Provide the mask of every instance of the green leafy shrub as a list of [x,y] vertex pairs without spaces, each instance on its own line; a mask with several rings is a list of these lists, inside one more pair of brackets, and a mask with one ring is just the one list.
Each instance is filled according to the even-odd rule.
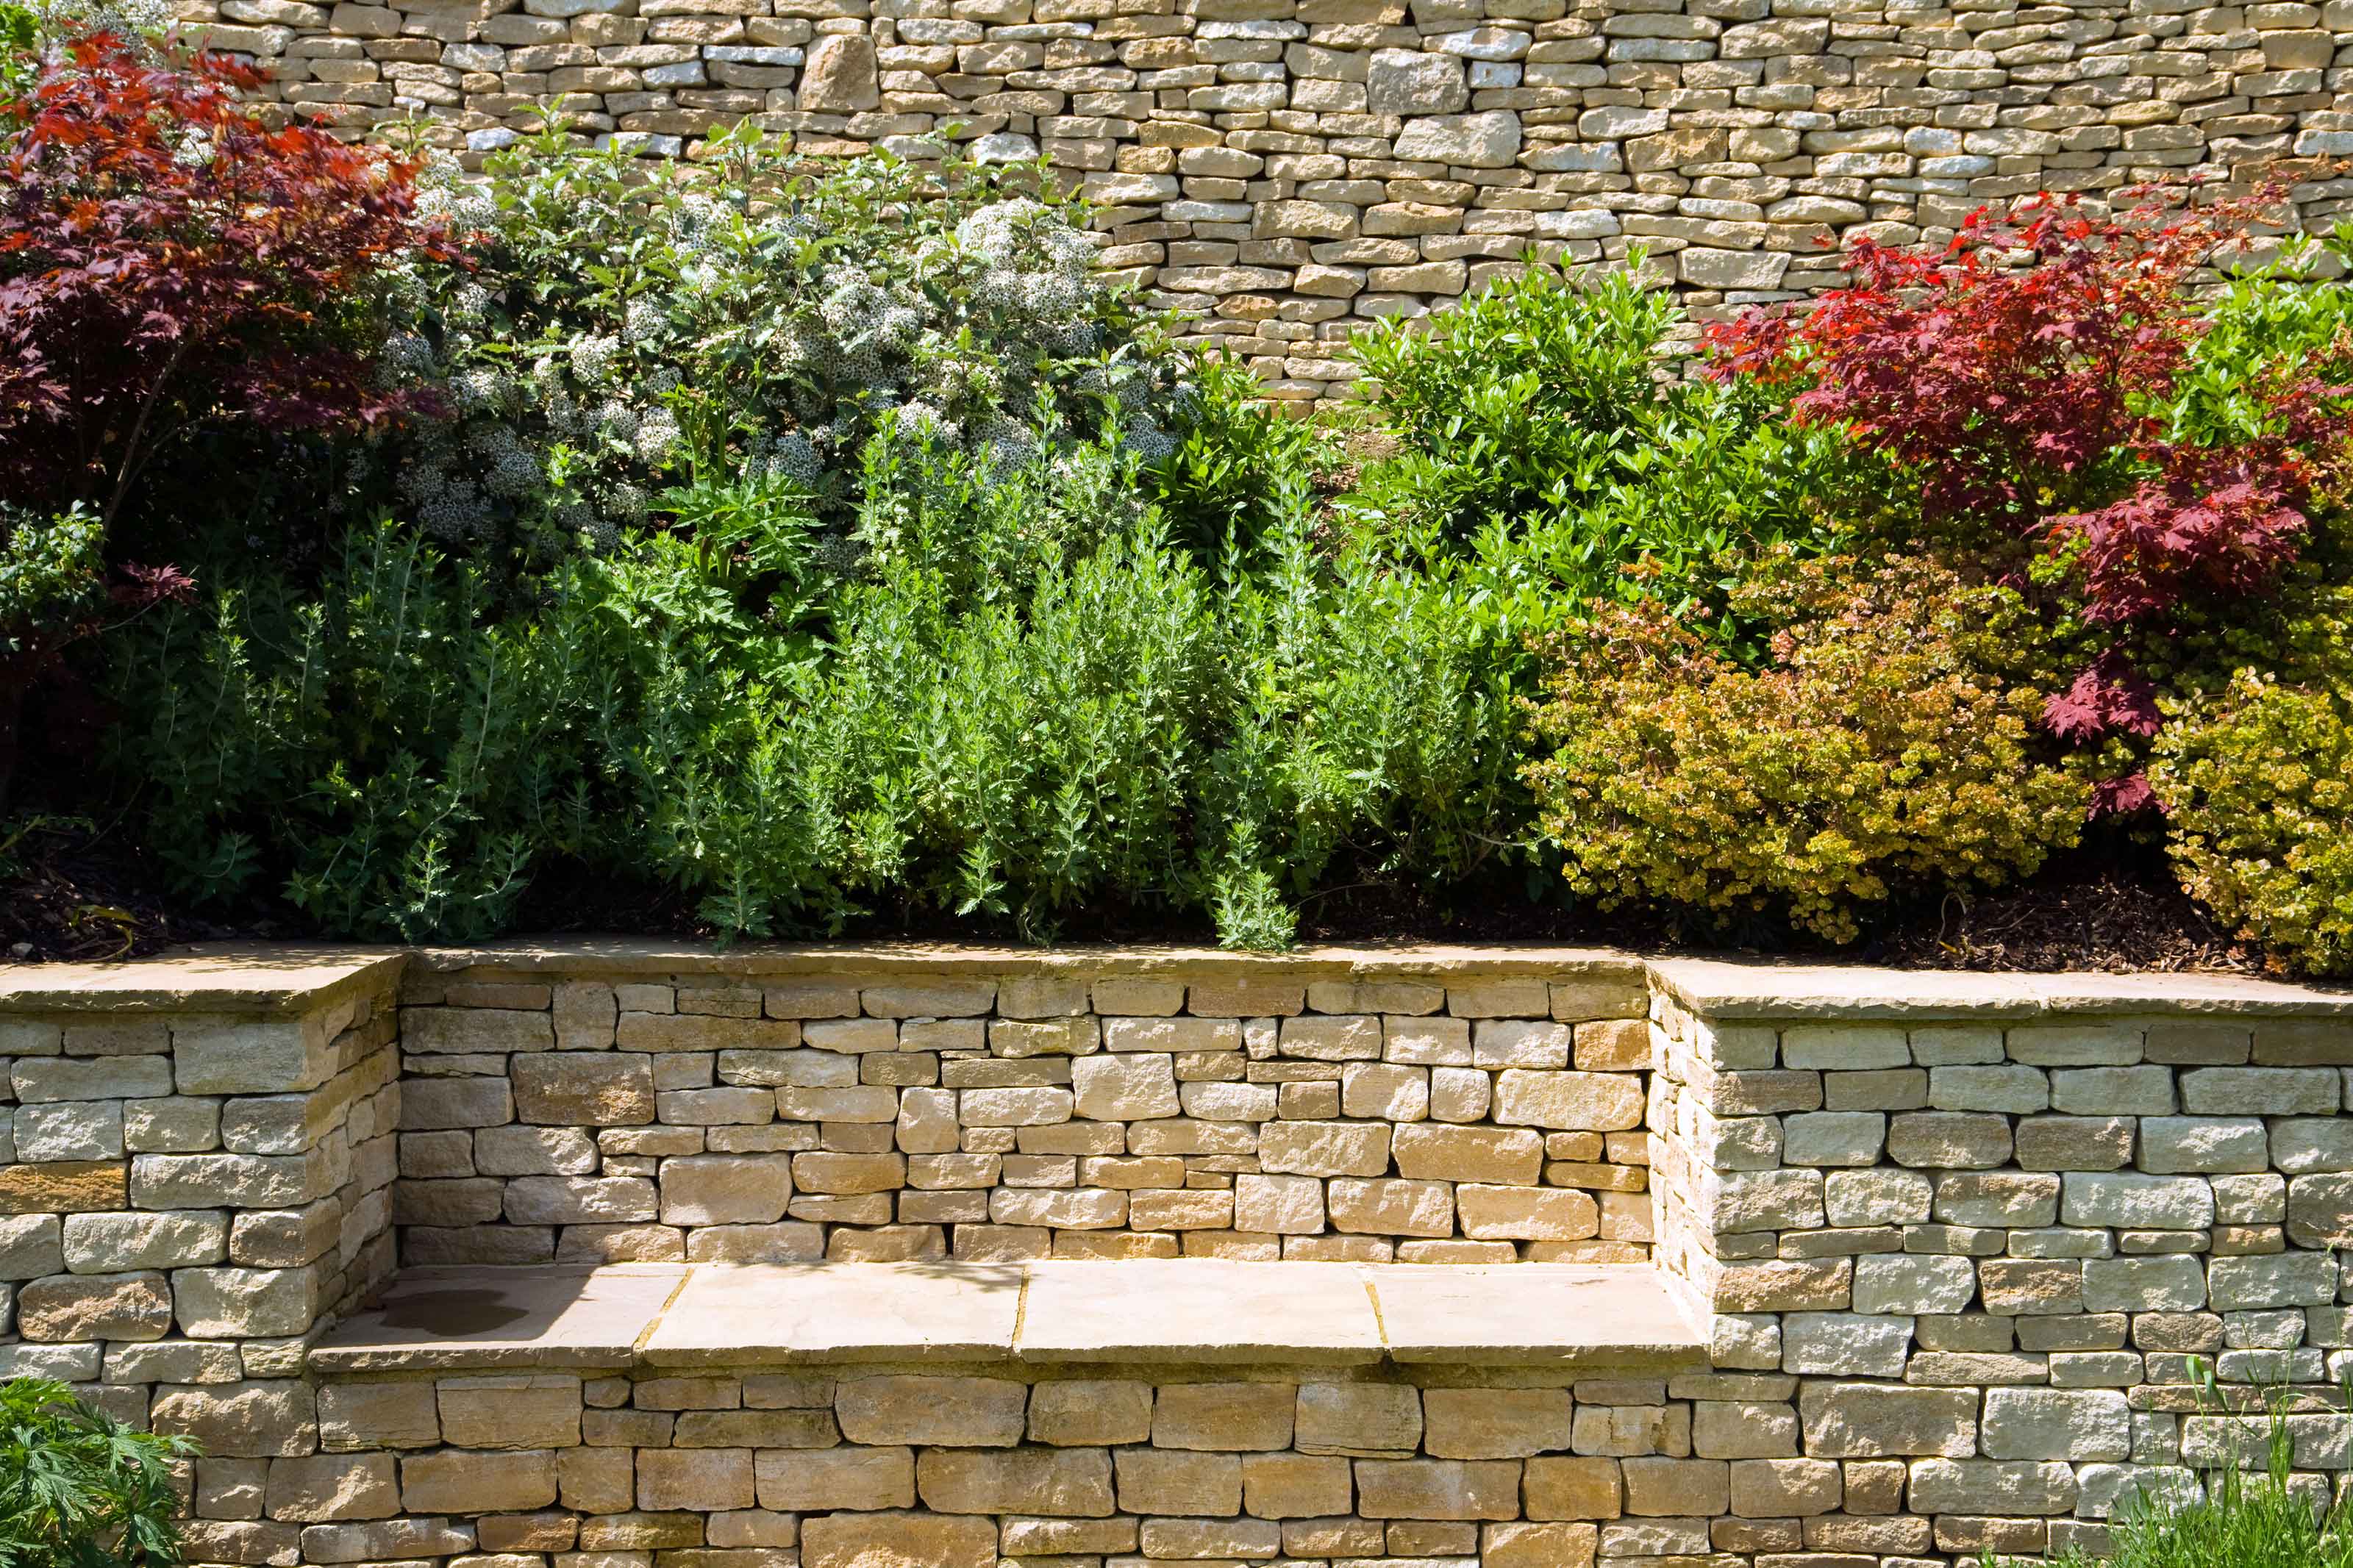
[[61,1383],[18,1377],[0,1385],[0,1564],[7,1568],[174,1568],[185,1559],[174,1521],[178,1506],[170,1461],[195,1452],[188,1439],[140,1433],[78,1398]]
[[2168,812],[2169,850],[2184,888],[2284,965],[2321,974],[2353,974],[2353,616],[2342,612],[2353,596],[2339,593],[2337,613],[2324,610],[2295,621],[2284,668],[2241,668],[2222,689],[2183,702],[2158,741],[2151,783]]
[[1259,381],[1248,369],[1223,358],[1208,358],[1194,367],[1174,418],[1175,448],[1145,470],[1145,494],[1168,523],[1172,537],[1204,560],[1219,559],[1231,547],[1253,547],[1274,515],[1283,483],[1313,470],[1322,455],[1323,437],[1316,424],[1283,416],[1259,398]]
[[192,893],[211,899],[279,893],[321,930],[362,936],[472,937],[508,928],[533,880],[566,867],[625,886],[666,884],[723,933],[832,930],[864,913],[945,909],[1041,935],[1110,906],[1214,910],[1233,941],[1280,940],[1297,900],[1336,868],[1397,880],[1453,879],[1493,856],[1490,831],[1523,795],[1511,773],[1510,704],[1482,640],[1447,619],[1440,598],[1360,557],[1335,563],[1314,550],[1304,491],[1289,491],[1277,573],[1220,584],[1141,517],[1082,550],[936,549],[937,532],[986,515],[975,536],[994,539],[1042,511],[1082,518],[1098,480],[1082,465],[1065,492],[1024,489],[934,519],[929,500],[846,581],[831,577],[797,492],[704,485],[673,497],[694,533],[628,531],[605,552],[575,552],[504,592],[487,572],[389,526],[355,533],[315,591],[263,572],[140,627],[116,697],[143,721],[118,733],[112,767],[137,793],[152,842]]
[[984,166],[952,156],[919,164],[876,153],[810,176],[797,173],[785,142],[745,128],[718,141],[709,167],[643,163],[618,150],[583,149],[552,134],[493,160],[487,187],[445,176],[431,194],[457,226],[484,236],[480,266],[417,274],[414,331],[400,342],[406,374],[438,390],[451,415],[406,452],[396,478],[400,502],[439,540],[565,545],[584,531],[603,546],[647,518],[663,489],[687,478],[788,478],[835,516],[854,504],[866,437],[883,426],[1010,468],[1115,429],[1146,458],[1161,456],[1174,369],[1134,307],[1089,271],[1094,244],[1035,164]]
[[1422,322],[1386,322],[1357,339],[1358,360],[1381,386],[1377,409],[1401,447],[1396,455],[1368,466],[1346,507],[1373,531],[1395,540],[1399,559],[1448,581],[1461,613],[1486,620],[1496,634],[1518,638],[1556,630],[1589,601],[1663,598],[1682,612],[1718,613],[1738,558],[1780,544],[1818,551],[1834,537],[1824,501],[1850,483],[1854,463],[1835,440],[1783,423],[1775,395],[1757,385],[1672,378],[1668,345],[1682,321],[1671,295],[1645,287],[1639,255],[1620,268],[1574,278],[1535,264]]
[[1553,751],[1527,768],[1546,833],[1561,848],[1570,886],[1611,906],[1649,900],[1703,930],[1766,916],[1839,942],[1854,940],[1864,920],[1896,897],[1945,889],[1997,886],[2033,872],[2050,851],[2077,841],[2087,793],[2081,779],[2040,762],[2032,741],[2041,709],[2033,621],[2010,589],[1969,584],[1927,563],[1895,563],[1871,575],[1809,568],[1748,591],[1746,610],[1783,623],[1767,668],[1746,671],[1654,605],[1611,610],[1551,641],[1546,701],[1532,708],[1533,732]]

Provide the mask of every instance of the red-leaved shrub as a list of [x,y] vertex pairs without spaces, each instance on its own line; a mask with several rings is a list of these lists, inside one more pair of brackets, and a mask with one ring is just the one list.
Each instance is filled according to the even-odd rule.
[[[2083,622],[2117,638],[2048,704],[2046,727],[2070,741],[2156,732],[2155,694],[2121,646],[2126,633],[2163,635],[2179,607],[2263,593],[2295,556],[2308,527],[2305,509],[2318,466],[2341,453],[2353,429],[2345,390],[2307,381],[2261,387],[2263,434],[2223,451],[2175,440],[2157,411],[2174,389],[2202,324],[2185,284],[2195,268],[2242,238],[2261,198],[2169,214],[2151,205],[2116,216],[2093,216],[2072,198],[2040,196],[2005,217],[1980,210],[1944,248],[1896,249],[1861,237],[1841,262],[1852,280],[1808,310],[1753,310],[1709,329],[1714,376],[1751,378],[1788,392],[1799,422],[1839,428],[1917,480],[1924,521],[1934,530],[2003,533],[2047,558],[2079,594]],[[2127,809],[2149,798],[2137,773],[2103,786],[2100,806]]]
[[403,412],[411,399],[381,384],[372,353],[381,337],[371,307],[382,272],[410,258],[450,258],[448,237],[416,213],[413,163],[300,123],[275,128],[237,94],[263,79],[251,68],[210,53],[179,65],[156,65],[102,32],[77,38],[0,121],[0,497],[51,509],[81,500],[110,521],[151,458],[175,437],[204,423],[241,423],[279,431],[375,426]]

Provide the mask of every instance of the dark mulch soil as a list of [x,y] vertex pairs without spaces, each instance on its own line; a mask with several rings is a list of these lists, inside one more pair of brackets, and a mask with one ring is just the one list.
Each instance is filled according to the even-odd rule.
[[[1831,949],[1767,929],[1696,934],[1652,914],[1531,903],[1525,886],[1483,888],[1438,896],[1377,884],[1335,889],[1307,900],[1299,931],[1302,942],[1556,942],[1612,946],[1644,952],[1777,953],[1926,969],[2261,972],[2262,954],[2235,941],[2174,885],[2155,848],[2117,839],[2054,864],[2028,888],[1899,910],[1882,931],[1852,948]],[[136,958],[189,941],[287,940],[316,935],[281,907],[194,915],[166,893],[157,868],[90,824],[49,821],[21,832],[22,820],[0,832],[0,963]],[[712,934],[672,892],[561,872],[540,879],[519,913],[518,929],[546,933],[621,932],[703,942]],[[1214,942],[1208,926],[1156,910],[1108,909],[1069,919],[1045,935],[1060,943]],[[979,923],[930,911],[882,912],[844,933],[848,938],[1018,941],[1021,934],[1002,922]]]

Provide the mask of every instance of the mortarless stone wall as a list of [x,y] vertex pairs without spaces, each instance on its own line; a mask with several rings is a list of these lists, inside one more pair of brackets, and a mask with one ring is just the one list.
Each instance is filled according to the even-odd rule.
[[1425,962],[1277,969],[1197,953],[1188,962],[1010,959],[925,971],[920,959],[860,973],[854,960],[765,972],[758,958],[679,972],[651,962],[625,975],[592,962],[482,963],[411,974],[400,1024],[406,1087],[395,1206],[405,1263],[878,1260],[1198,1257],[1372,1262],[1643,1262],[1651,1228],[1643,1117],[1650,1043],[1641,973],[1626,963],[1451,974]]
[[[429,116],[433,138],[474,155],[507,143],[559,107],[586,133],[620,135],[649,155],[691,154],[699,138],[746,116],[826,156],[881,146],[920,153],[918,139],[953,125],[991,158],[1050,154],[1100,205],[1104,263],[1259,371],[1274,398],[1313,400],[1345,387],[1347,334],[1371,318],[1422,312],[1479,285],[1529,247],[1577,264],[1620,257],[1639,242],[1695,308],[1800,296],[1836,280],[1827,245],[1858,232],[1893,242],[1941,237],[1972,208],[2043,190],[2103,193],[2149,181],[2241,181],[2274,162],[2353,153],[2345,55],[2353,43],[2353,4],[2098,0],[2067,4],[1798,0],[180,0],[181,15],[218,47],[259,57],[285,100],[348,129]],[[2329,227],[2351,187],[2308,163],[2293,195],[2307,225]]]

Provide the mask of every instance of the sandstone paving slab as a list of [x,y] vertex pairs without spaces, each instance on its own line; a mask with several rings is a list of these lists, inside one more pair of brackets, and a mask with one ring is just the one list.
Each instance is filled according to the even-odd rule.
[[1361,1268],[1380,1315],[1388,1354],[1399,1363],[1588,1363],[1624,1367],[1705,1363],[1707,1338],[1651,1268],[1523,1263],[1490,1266],[1393,1265]]
[[1271,1361],[1309,1364],[1366,1364],[1382,1358],[1379,1325],[1360,1269],[1352,1264],[1128,1259],[1032,1263],[1018,1346],[1021,1360],[1039,1363],[1145,1361],[1238,1363]]
[[1003,1359],[1012,1354],[1023,1279],[1020,1265],[892,1263],[701,1265],[643,1343],[645,1364],[674,1367],[827,1362],[913,1362]]
[[405,1270],[382,1294],[376,1304],[355,1314],[326,1336],[310,1355],[312,1367],[330,1372],[495,1367],[625,1368],[634,1363],[638,1342],[691,1272],[686,1266],[642,1264],[597,1267],[434,1267]]

